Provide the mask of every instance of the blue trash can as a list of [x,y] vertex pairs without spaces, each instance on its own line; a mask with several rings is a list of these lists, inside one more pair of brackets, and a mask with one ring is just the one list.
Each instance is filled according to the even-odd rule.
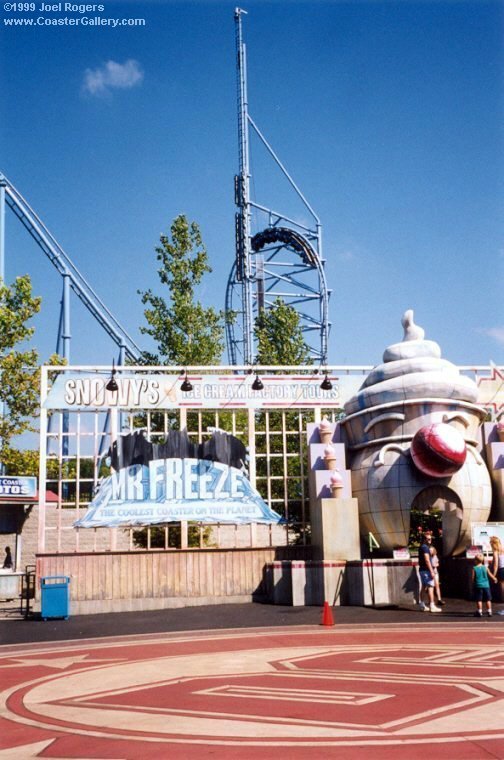
[[63,618],[67,620],[69,616],[69,588],[70,578],[67,576],[49,576],[41,578],[41,616],[44,621],[50,618]]

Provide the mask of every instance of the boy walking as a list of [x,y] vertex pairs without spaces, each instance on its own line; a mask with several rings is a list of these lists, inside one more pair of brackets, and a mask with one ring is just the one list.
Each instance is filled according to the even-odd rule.
[[474,594],[475,599],[477,603],[477,609],[474,616],[483,617],[482,602],[486,602],[487,615],[492,617],[492,611],[490,585],[489,578],[495,582],[496,578],[484,564],[484,557],[481,553],[475,557],[472,574]]

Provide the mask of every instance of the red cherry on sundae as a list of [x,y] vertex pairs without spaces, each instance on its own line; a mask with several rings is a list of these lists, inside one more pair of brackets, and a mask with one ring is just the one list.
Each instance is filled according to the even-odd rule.
[[445,423],[434,423],[418,430],[411,443],[411,456],[416,467],[424,474],[431,477],[442,478],[451,476],[461,468],[465,462],[467,451],[464,438],[456,429]]

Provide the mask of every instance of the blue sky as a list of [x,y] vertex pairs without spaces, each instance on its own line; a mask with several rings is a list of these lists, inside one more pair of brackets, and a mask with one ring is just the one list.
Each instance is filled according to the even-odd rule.
[[[332,289],[329,361],[336,364],[377,364],[386,345],[401,339],[401,314],[410,307],[430,338],[439,341],[445,357],[459,364],[504,363],[504,244],[502,206],[504,171],[503,111],[504,79],[503,4],[489,1],[313,2],[245,2],[244,35],[247,46],[250,112],[322,220],[327,280]],[[152,347],[137,331],[144,318],[137,289],[157,288],[155,246],[176,215],[183,213],[200,224],[213,269],[199,295],[205,304],[223,308],[226,282],[234,257],[233,177],[238,168],[233,2],[106,2],[104,13],[3,14],[9,16],[145,18],[145,27],[1,27],[0,168],[30,203],[125,328],[145,347]],[[60,294],[60,278],[8,210],[6,280],[28,271],[43,302],[35,342],[44,356],[54,350]],[[74,298],[72,363],[109,363],[116,350]],[[251,144],[254,200],[277,205],[294,217],[303,212],[255,141]]]

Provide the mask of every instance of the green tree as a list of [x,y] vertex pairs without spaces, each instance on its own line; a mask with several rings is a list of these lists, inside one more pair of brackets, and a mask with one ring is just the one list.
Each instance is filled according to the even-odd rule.
[[39,454],[38,450],[20,450],[7,445],[3,450],[2,454],[3,458],[2,462],[4,466],[6,474],[22,476],[38,476],[39,472]]
[[425,531],[430,530],[433,534],[434,544],[439,546],[438,550],[441,554],[442,536],[442,512],[437,509],[433,509],[426,512],[415,509],[411,509],[410,516],[410,532],[408,545],[410,550],[417,551],[419,547],[423,542]]
[[0,404],[2,411],[0,418],[0,462],[7,458],[7,452],[11,447],[11,442],[14,437],[32,429],[32,419],[38,405],[38,355],[35,349],[18,350],[18,345],[31,337],[35,329],[27,324],[40,310],[41,299],[32,295],[32,288],[29,276],[17,277],[10,287],[0,281],[0,369],[1,373],[0,392]]
[[[305,543],[310,534],[300,528],[302,505],[300,497],[302,485],[300,459],[304,460],[304,473],[308,472],[306,451],[300,443],[298,435],[291,433],[299,428],[298,411],[289,411],[261,410],[256,413],[256,430],[265,432],[264,439],[259,435],[257,454],[263,455],[258,464],[258,474],[261,470],[261,463],[266,469],[266,428],[291,431],[286,434],[285,446],[288,457],[289,467],[287,472],[283,473],[284,461],[279,458],[272,458],[269,462],[270,474],[274,476],[270,487],[272,497],[282,500],[287,497],[288,506],[285,515],[289,524],[290,541],[294,543]],[[293,306],[287,304],[280,298],[276,298],[269,309],[261,311],[255,322],[254,332],[257,343],[257,363],[268,365],[300,365],[310,362],[310,354],[302,333],[299,315]],[[274,456],[283,453],[284,437],[271,437],[269,444]],[[284,494],[283,474],[288,475],[287,494]],[[307,475],[303,487],[308,491]],[[278,505],[273,506],[282,512],[282,508]],[[292,472],[296,476],[289,477]]]
[[[15,437],[24,433],[37,430],[34,421],[38,414],[40,377],[38,352],[32,348],[21,349],[20,346],[32,337],[34,329],[28,322],[40,311],[41,299],[33,296],[30,277],[26,275],[17,277],[11,287],[0,281],[0,455],[0,461],[8,474],[37,474],[38,460],[38,452],[19,452],[12,442]],[[59,357],[53,356],[48,362],[52,364],[61,363]]]
[[204,274],[212,271],[209,265],[207,252],[203,244],[199,227],[195,222],[189,223],[185,215],[180,215],[171,224],[171,236],[161,235],[160,246],[156,248],[157,259],[161,265],[158,270],[159,281],[168,288],[169,300],[150,291],[140,292],[143,304],[147,307],[144,312],[148,327],[141,327],[141,332],[151,336],[157,344],[157,353],[144,352],[143,360],[150,364],[202,365],[217,363],[220,359],[224,346],[224,335],[225,315],[211,307],[205,308],[195,297],[195,288],[200,284]]
[[[168,288],[168,298],[155,294],[151,290],[139,291],[143,305],[147,307],[144,312],[148,327],[141,327],[141,332],[154,338],[157,349],[156,353],[143,352],[142,359],[147,364],[169,364],[182,366],[215,364],[219,362],[224,348],[225,315],[211,307],[205,308],[196,297],[196,289],[200,284],[205,274],[211,272],[207,252],[203,244],[199,226],[194,222],[189,223],[185,215],[180,215],[171,223],[170,236],[160,235],[160,245],[155,249],[159,265],[158,274],[160,282]],[[155,547],[164,547],[164,527],[153,526],[150,530],[150,546]],[[181,526],[173,523],[169,530],[169,546],[180,546]],[[199,545],[200,535],[198,526],[189,525],[188,540],[190,547]],[[147,530],[134,531],[134,540],[137,546],[147,547]],[[206,526],[203,531],[203,542],[208,545],[212,529]],[[173,427],[179,426],[176,417],[173,421]]]
[[254,332],[257,343],[257,363],[268,365],[296,365],[308,363],[310,359],[309,350],[305,342],[300,324],[299,315],[293,306],[287,304],[278,296],[270,308],[262,310],[255,322]]

